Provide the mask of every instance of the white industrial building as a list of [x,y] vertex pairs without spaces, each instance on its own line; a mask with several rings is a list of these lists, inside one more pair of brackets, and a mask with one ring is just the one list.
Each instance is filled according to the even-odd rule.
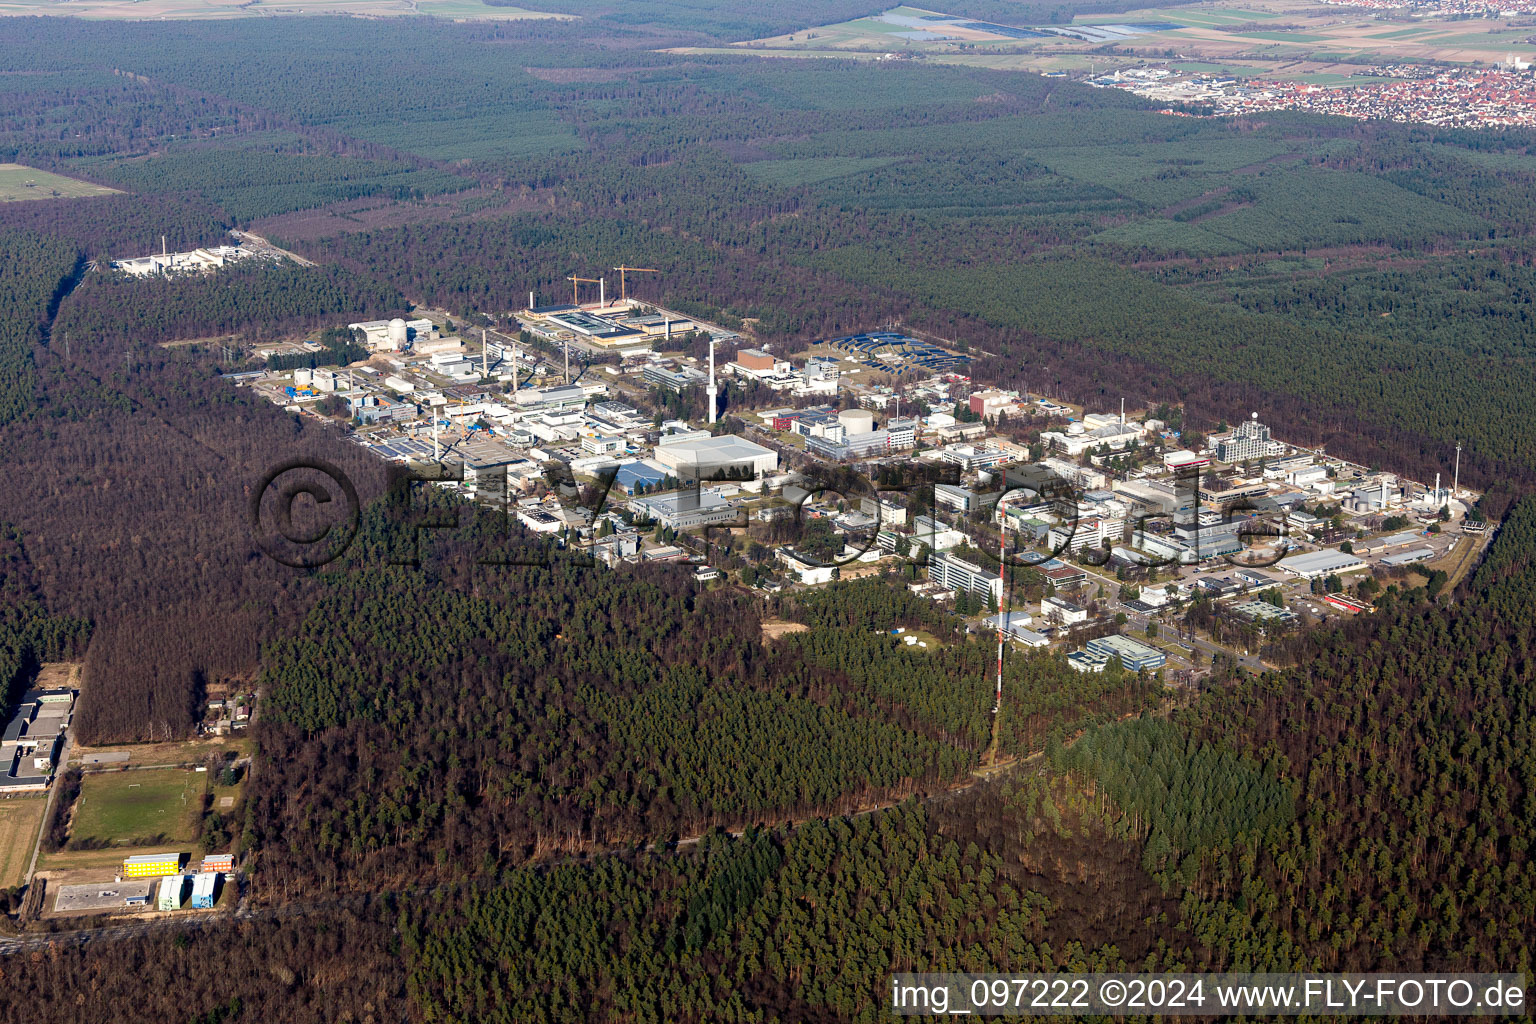
[[1106,446],[1111,450],[1117,451],[1125,448],[1133,441],[1145,436],[1145,428],[1138,422],[1122,422],[1116,417],[1111,417],[1104,414],[1092,414],[1084,417],[1083,423],[1071,423],[1065,431],[1051,431],[1042,433],[1041,440],[1056,450],[1072,457],[1077,457],[1085,451]]
[[994,615],[983,620],[987,627],[995,630],[1001,625],[1006,636],[1027,646],[1034,647],[1043,647],[1048,645],[1049,641],[1045,636],[1028,628],[1033,620],[1030,614],[1021,610],[1016,610],[1002,614]]
[[353,330],[359,330],[364,333],[366,343],[372,351],[403,351],[418,337],[424,339],[430,338],[436,327],[430,319],[419,319],[408,321],[398,317],[391,320],[381,320],[351,323],[347,326]]
[[677,439],[664,437],[656,445],[653,459],[681,478],[707,476],[730,470],[748,470],[755,477],[774,472],[778,466],[778,454],[770,449],[734,435],[726,435],[698,438],[684,435]]
[[113,267],[138,277],[143,277],[190,273],[203,273],[221,268],[229,263],[251,255],[250,251],[234,246],[217,246],[219,247],[200,248],[187,252],[151,254],[147,256],[115,261]]
[[1358,571],[1368,567],[1366,562],[1350,554],[1334,549],[1325,549],[1319,551],[1289,556],[1278,563],[1277,567],[1286,572],[1305,579],[1312,579],[1334,574]]

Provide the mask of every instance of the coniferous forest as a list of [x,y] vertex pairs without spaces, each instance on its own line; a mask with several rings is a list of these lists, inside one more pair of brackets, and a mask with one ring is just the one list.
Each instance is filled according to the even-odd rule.
[[[1536,412],[1532,288],[1536,136],[1271,114],[1261,122],[1166,117],[1130,95],[1027,74],[954,67],[679,52],[858,16],[878,4],[564,1],[534,6],[578,19],[494,22],[323,18],[94,24],[60,17],[0,21],[0,158],[117,189],[105,197],[0,203],[0,436],[10,463],[0,509],[0,685],[14,693],[44,660],[84,662],[76,735],[85,743],[184,738],[211,682],[238,681],[263,693],[251,775],[227,826],[252,888],[244,917],[0,953],[0,1003],[35,1021],[877,1021],[893,970],[1531,970],[1536,920]],[[865,580],[767,598],[654,565],[600,570],[454,504],[462,529],[432,532],[420,569],[399,565],[382,467],[316,418],[297,418],[222,379],[229,350],[427,307],[499,322],[531,290],[564,295],[566,275],[625,262],[661,270],[632,282],[637,296],[753,333],[779,351],[896,320],[970,348],[977,382],[1044,391],[1095,410],[1171,403],[1197,432],[1259,409],[1278,435],[1422,480],[1464,443],[1461,474],[1501,526],[1482,565],[1450,593],[1389,586],[1373,614],[1284,639],[1279,672],[1218,671],[1202,692],[1173,691],[1154,673],[1077,674],[1055,656],[1022,652],[1007,661],[998,752],[1027,766],[981,782],[972,774],[992,738],[992,646],[897,584]],[[299,454],[336,463],[358,483],[365,510],[347,558],[314,572],[261,557],[245,514],[249,488],[274,463]],[[211,276],[135,281],[108,269],[110,259],[225,242],[248,229],[317,264],[251,262]],[[947,11],[1027,23],[1148,5],[956,0]],[[523,564],[485,566],[485,546],[510,544]],[[897,644],[897,625],[932,635],[931,650]],[[766,619],[806,627],[765,641]]]

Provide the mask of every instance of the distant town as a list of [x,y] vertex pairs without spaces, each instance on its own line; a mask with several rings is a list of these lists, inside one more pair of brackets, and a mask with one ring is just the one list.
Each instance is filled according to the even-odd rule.
[[1210,106],[1215,114],[1228,115],[1283,110],[1464,128],[1525,127],[1536,125],[1536,76],[1525,61],[1512,57],[1500,68],[1450,68],[1422,65],[1390,65],[1363,69],[1359,74],[1382,78],[1379,84],[1328,86],[1302,82],[1182,72],[1162,67],[1134,68],[1098,76],[1090,84],[1122,89],[1153,100]]

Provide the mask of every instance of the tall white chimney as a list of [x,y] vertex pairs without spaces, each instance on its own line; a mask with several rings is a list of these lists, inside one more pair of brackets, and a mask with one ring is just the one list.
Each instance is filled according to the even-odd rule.
[[709,384],[707,390],[708,416],[708,423],[713,424],[717,421],[718,391],[716,381],[715,358],[715,350],[716,340],[712,335],[709,346]]
[[535,295],[534,291],[530,289],[529,296],[529,305],[528,307],[530,311],[536,308]]
[[599,279],[600,291],[600,298],[599,307],[601,308],[606,306],[605,292],[605,279]]

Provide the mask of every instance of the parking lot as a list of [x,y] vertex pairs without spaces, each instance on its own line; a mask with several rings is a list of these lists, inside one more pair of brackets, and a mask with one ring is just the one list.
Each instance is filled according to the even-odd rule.
[[54,914],[96,913],[126,909],[128,898],[143,898],[147,900],[152,897],[157,879],[134,879],[121,882],[110,881],[86,884],[60,886],[54,904]]

